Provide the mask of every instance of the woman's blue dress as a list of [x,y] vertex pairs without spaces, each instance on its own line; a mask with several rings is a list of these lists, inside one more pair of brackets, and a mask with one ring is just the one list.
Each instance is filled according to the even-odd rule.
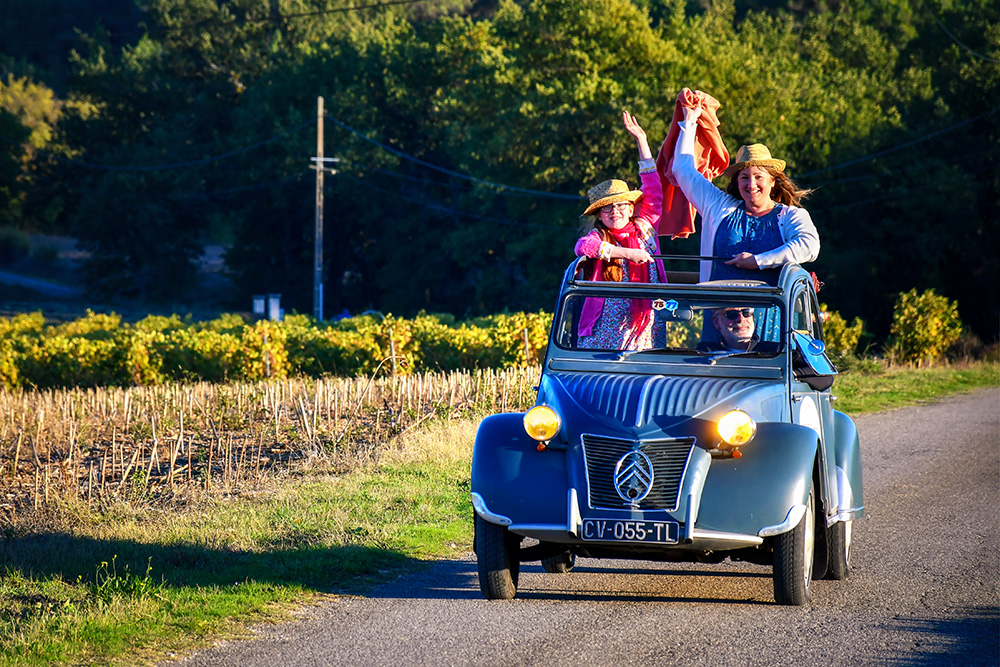
[[[714,240],[713,255],[717,257],[731,257],[742,252],[756,254],[769,251],[784,244],[778,221],[781,205],[777,205],[768,213],[760,217],[755,217],[747,213],[742,204],[719,225]],[[710,280],[749,280],[764,281],[773,286],[777,285],[781,268],[757,270],[740,268],[715,260],[710,276]],[[776,309],[769,309],[774,315],[763,322],[756,322],[756,332],[761,340],[775,341],[780,339],[777,329],[780,325]],[[703,333],[703,340],[719,341],[719,334],[707,317]]]
[[[777,205],[764,216],[756,217],[749,215],[742,204],[720,224],[716,232],[713,247],[713,255],[719,257],[731,257],[742,252],[757,254],[772,250],[784,244],[778,222],[778,215],[782,205]],[[710,280],[762,280],[776,287],[780,268],[759,270],[742,269],[732,265],[727,265],[718,260],[713,264]]]

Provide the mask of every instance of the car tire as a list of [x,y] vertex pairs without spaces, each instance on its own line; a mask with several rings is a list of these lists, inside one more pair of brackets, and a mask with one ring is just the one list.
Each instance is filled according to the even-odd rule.
[[851,569],[852,521],[843,521],[833,524],[827,531],[827,539],[829,563],[825,579],[842,580],[847,578]]
[[802,605],[808,603],[810,598],[813,563],[815,552],[815,519],[813,491],[810,486],[805,514],[796,526],[790,531],[776,536],[774,546],[773,577],[774,596],[777,603],[784,605]]
[[516,593],[520,565],[518,555],[520,544],[520,538],[512,534],[504,527],[486,521],[477,515],[476,520],[476,549],[480,587],[484,597],[488,599],[513,599]]
[[563,574],[569,572],[574,568],[576,556],[572,553],[567,551],[555,556],[542,559],[541,562],[543,568],[546,572]]

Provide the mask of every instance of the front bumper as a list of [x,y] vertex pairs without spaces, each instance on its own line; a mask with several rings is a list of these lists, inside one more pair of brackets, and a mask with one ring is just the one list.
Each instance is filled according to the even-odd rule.
[[[611,546],[650,548],[644,544],[626,541],[593,541],[582,539],[582,519],[576,490],[571,488],[567,495],[566,523],[553,524],[531,523],[514,523],[510,518],[490,511],[485,501],[480,494],[472,492],[472,502],[476,512],[483,520],[506,527],[515,534],[545,542],[574,545]],[[796,505],[789,509],[786,520],[780,524],[765,527],[759,530],[757,535],[701,529],[697,527],[696,522],[690,515],[680,526],[679,538],[676,544],[657,544],[656,549],[676,549],[696,551],[719,551],[760,546],[766,537],[788,531],[795,527],[804,513],[805,505]],[[692,508],[697,505],[689,498],[687,507]]]

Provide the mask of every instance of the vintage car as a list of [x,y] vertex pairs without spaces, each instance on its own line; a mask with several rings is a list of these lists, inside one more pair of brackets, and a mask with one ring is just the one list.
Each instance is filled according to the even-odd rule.
[[[580,259],[571,264],[563,278],[534,407],[524,413],[496,414],[483,420],[476,435],[471,474],[479,580],[485,598],[506,600],[516,595],[520,563],[539,560],[547,573],[570,572],[577,557],[718,563],[726,558],[772,566],[774,597],[779,604],[801,605],[810,601],[811,579],[845,579],[851,566],[852,521],[864,515],[858,431],[849,416],[834,410],[831,389],[836,371],[824,352],[821,314],[812,276],[796,264],[785,265],[775,287],[759,281],[700,282],[694,273],[674,272],[668,285],[585,281]],[[593,349],[577,331],[583,303],[591,299],[617,299],[649,309],[654,321],[653,348],[625,350]],[[753,316],[755,332],[749,351],[724,348],[712,316],[728,308]]]

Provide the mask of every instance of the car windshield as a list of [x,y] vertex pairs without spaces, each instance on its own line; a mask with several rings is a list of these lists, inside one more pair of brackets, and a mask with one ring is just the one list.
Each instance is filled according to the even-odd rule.
[[555,333],[555,344],[564,349],[689,354],[712,356],[774,356],[784,350],[781,301],[761,295],[740,296],[686,295],[653,297],[623,296],[620,291],[612,296],[592,292],[585,296],[578,293],[569,295],[563,300]]

